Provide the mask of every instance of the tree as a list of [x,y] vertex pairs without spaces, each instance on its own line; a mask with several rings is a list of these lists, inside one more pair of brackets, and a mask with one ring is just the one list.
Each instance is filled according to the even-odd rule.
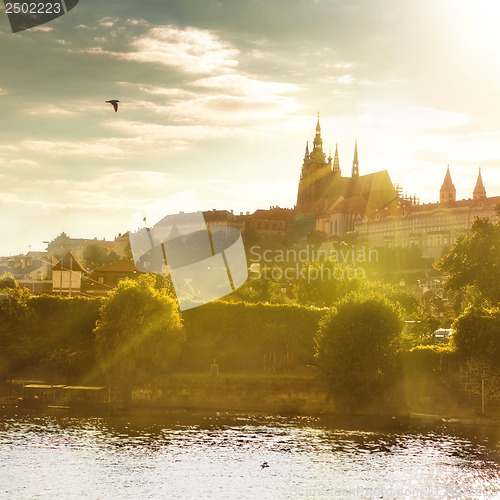
[[455,331],[454,340],[458,352],[462,358],[471,357],[475,357],[487,361],[497,370],[500,365],[500,308],[487,308],[483,306],[471,305],[457,318],[453,325]]
[[[252,276],[240,287],[230,294],[224,297],[223,301],[232,302],[265,303],[277,304],[290,302],[286,294],[281,291],[281,284],[271,277],[274,269],[268,268],[260,271],[260,276]],[[282,273],[281,269],[277,268],[278,276]]]
[[321,307],[329,307],[350,292],[354,291],[358,288],[360,281],[356,276],[353,269],[348,266],[343,266],[329,260],[319,262],[317,260],[310,262],[305,262],[300,272],[294,290],[295,295],[299,304]]
[[382,395],[384,391],[390,387],[396,372],[396,363],[401,331],[403,326],[400,309],[381,296],[356,294],[345,298],[322,321],[316,337],[316,357],[319,369],[329,382],[337,407],[352,412],[371,403],[376,396]]
[[10,273],[0,277],[0,376],[10,374],[24,362],[29,359],[31,354],[27,340],[27,322],[29,315],[27,304],[30,294],[26,288],[21,288]]
[[445,287],[453,300],[456,312],[464,308],[462,304],[464,291],[469,287],[474,287],[475,293],[479,293],[484,301],[488,301],[494,306],[498,306],[500,302],[500,222],[495,223],[491,220],[486,218],[475,218],[471,226],[470,235],[461,235],[450,252],[439,260],[435,265],[437,269],[446,275]]
[[83,259],[85,262],[86,266],[92,269],[95,269],[114,262],[118,261],[119,257],[113,250],[109,252],[103,247],[96,243],[94,243],[87,246],[83,252]]
[[118,286],[110,295],[100,310],[100,318],[95,329],[97,357],[100,366],[110,382],[120,388],[127,403],[133,386],[149,380],[156,375],[168,371],[179,355],[185,336],[180,317],[177,302],[168,294],[166,289],[157,289],[156,284],[156,277],[144,274],[137,281],[127,280],[121,281]]

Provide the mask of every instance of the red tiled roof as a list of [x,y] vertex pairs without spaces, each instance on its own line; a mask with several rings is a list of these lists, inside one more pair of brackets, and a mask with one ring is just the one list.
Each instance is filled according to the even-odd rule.
[[276,207],[268,210],[262,209],[257,210],[249,216],[254,219],[277,220],[288,219],[294,216],[294,212],[292,209],[280,208],[281,207]]
[[94,270],[94,272],[103,272],[107,271],[122,272],[138,272],[134,260],[128,260],[124,259],[119,261],[106,265]]
[[466,199],[455,201],[451,201],[443,203],[432,203],[408,206],[389,209],[377,210],[366,215],[372,219],[379,217],[385,218],[391,216],[401,216],[405,212],[408,214],[416,214],[440,209],[445,210],[467,208],[493,207],[498,203],[500,203],[500,196],[496,196],[478,200]]
[[53,271],[60,271],[62,266],[64,271],[70,271],[68,270],[86,272],[82,265],[72,252],[68,252],[53,268]]

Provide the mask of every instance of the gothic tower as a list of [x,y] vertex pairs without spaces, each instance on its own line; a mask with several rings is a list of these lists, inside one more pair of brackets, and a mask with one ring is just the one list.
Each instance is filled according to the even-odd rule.
[[336,143],[334,160],[333,167],[333,173],[336,175],[341,175],[341,171],[339,163],[338,150],[337,144]]
[[354,156],[352,168],[352,178],[359,177],[359,166],[357,148],[357,140],[356,138],[355,143]]
[[309,152],[308,142],[306,145],[306,150],[302,167],[297,199],[297,205],[317,200],[321,197],[322,187],[324,183],[331,171],[332,159],[330,154],[328,161],[323,150],[323,142],[321,136],[321,128],[319,120],[319,112],[315,136],[313,142],[313,150]]
[[444,181],[441,187],[440,192],[440,203],[445,203],[451,201],[456,201],[456,190],[452,182],[450,171],[448,166]]
[[483,183],[481,175],[481,169],[479,169],[478,177],[477,180],[476,185],[473,192],[473,199],[475,200],[486,199],[486,192]]

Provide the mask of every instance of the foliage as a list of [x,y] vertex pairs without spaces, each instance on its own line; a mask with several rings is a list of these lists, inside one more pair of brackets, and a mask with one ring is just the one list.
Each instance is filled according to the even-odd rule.
[[299,274],[297,283],[294,288],[295,295],[299,304],[320,307],[330,307],[336,302],[349,293],[356,290],[359,286],[360,280],[356,278],[351,267],[347,266],[343,266],[329,260],[319,262],[320,261],[305,262]]
[[469,357],[476,357],[487,361],[494,366],[498,368],[500,365],[500,308],[495,308],[489,309],[481,307],[471,307],[467,309],[458,317],[453,326],[455,331],[454,340],[456,344],[458,352],[462,358]]
[[389,302],[386,298],[375,295],[367,295],[354,294],[341,301],[322,322],[316,337],[316,355],[319,368],[329,383],[337,405],[351,412],[371,402],[376,396],[380,395],[390,386],[396,372],[397,354],[399,347],[399,337],[403,324],[399,308]]
[[446,345],[424,345],[416,346],[408,350],[402,352],[403,363],[403,367],[406,373],[419,375],[437,373],[452,367],[457,358],[457,352],[454,343]]
[[231,302],[264,303],[269,303],[273,304],[286,303],[290,302],[286,294],[281,291],[281,285],[276,280],[272,279],[272,269],[261,270],[260,276],[252,276],[239,288],[232,293],[223,298],[226,301]]
[[310,245],[314,247],[320,247],[322,243],[326,241],[327,237],[326,233],[322,231],[316,230],[314,230],[307,234],[306,240],[308,245]]
[[44,369],[44,375],[52,379],[63,379],[72,383],[78,383],[84,380],[95,368],[94,336],[93,331],[99,316],[99,310],[104,299],[82,297],[62,298],[54,296],[41,295],[31,297],[27,305],[31,311],[30,332],[30,340],[34,353],[31,363],[39,363]]
[[97,243],[93,244],[86,246],[83,252],[83,259],[87,267],[91,269],[96,269],[105,265],[115,262],[119,260],[119,256],[113,251],[109,251],[105,248]]
[[101,316],[95,329],[97,357],[101,368],[110,382],[121,388],[127,398],[133,385],[147,380],[156,374],[168,371],[178,356],[184,339],[184,333],[179,314],[177,302],[163,289],[155,288],[156,280],[154,276],[143,275],[137,281],[127,280],[121,281],[118,286],[109,296],[100,310]]
[[464,290],[468,287],[474,287],[475,293],[479,293],[484,301],[489,301],[494,306],[498,306],[500,302],[500,222],[494,223],[489,218],[475,218],[471,226],[470,235],[461,235],[449,253],[440,259],[434,266],[446,275],[445,287],[452,297],[456,311],[465,308],[467,304],[462,304]]
[[24,362],[28,359],[31,353],[27,342],[29,311],[27,306],[27,302],[30,296],[29,292],[26,288],[21,288],[9,273],[0,277],[0,376],[4,376],[10,374]]
[[281,305],[240,303],[228,303],[217,301],[186,311],[182,313],[187,336],[187,340],[182,353],[180,365],[186,370],[207,370],[215,358],[222,371],[234,371],[249,370],[260,371],[266,368],[265,364],[266,356],[272,356],[276,362],[272,369],[281,370],[291,370],[312,364],[314,352],[313,338],[321,318],[325,313],[324,309],[291,305]]

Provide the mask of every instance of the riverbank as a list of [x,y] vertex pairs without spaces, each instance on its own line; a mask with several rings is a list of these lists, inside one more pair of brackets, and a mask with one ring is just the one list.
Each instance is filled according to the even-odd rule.
[[[311,367],[301,372],[278,373],[260,372],[221,372],[175,373],[157,378],[147,386],[133,390],[128,406],[132,412],[143,413],[150,411],[202,411],[225,412],[253,412],[270,415],[303,415],[312,416],[329,415],[338,416],[342,414],[342,408],[337,408],[326,384]],[[398,383],[392,395],[384,401],[376,401],[371,408],[363,408],[356,417],[372,419],[379,418],[395,418],[402,422],[411,420],[417,423],[499,425],[500,421],[496,415],[481,415],[471,406],[456,400],[447,388],[428,380],[417,386],[413,380],[405,379]],[[15,407],[22,390],[21,380],[16,384],[4,385],[0,402],[4,406]],[[55,413],[63,413],[56,408]]]

